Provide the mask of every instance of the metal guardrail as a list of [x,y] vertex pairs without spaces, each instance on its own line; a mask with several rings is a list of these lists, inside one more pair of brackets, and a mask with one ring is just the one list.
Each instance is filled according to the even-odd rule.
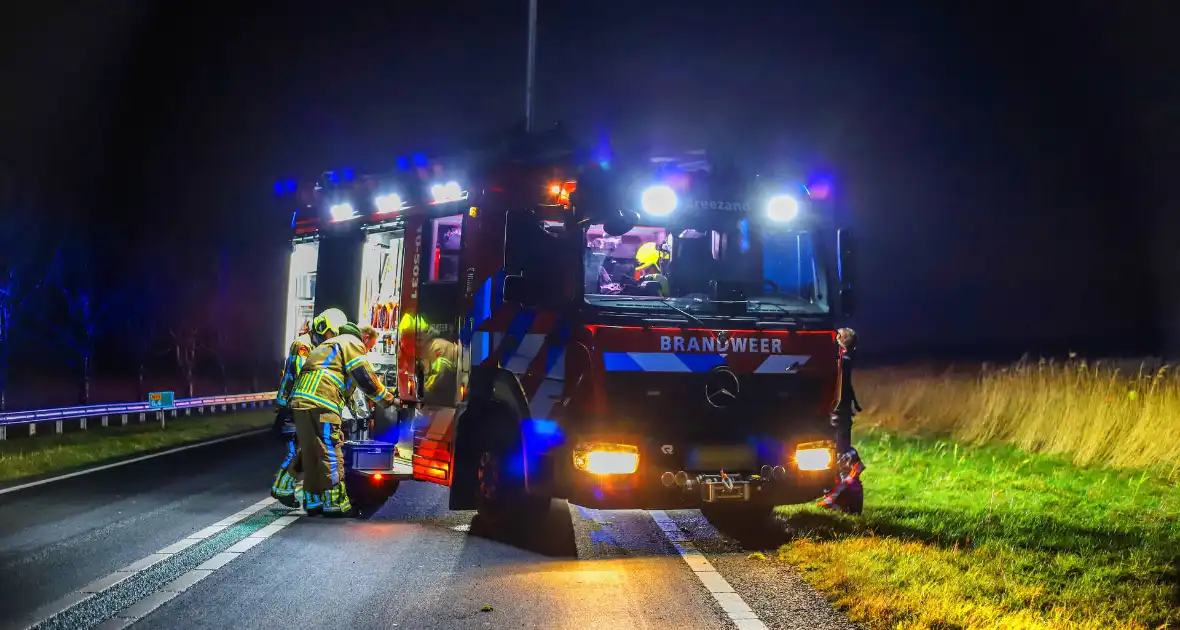
[[37,424],[55,422],[55,433],[62,433],[64,420],[79,420],[79,429],[86,430],[89,419],[98,418],[103,427],[108,426],[111,418],[116,418],[119,424],[126,425],[133,416],[137,422],[145,422],[149,416],[164,423],[167,417],[177,418],[181,413],[191,416],[194,410],[200,414],[233,411],[262,407],[274,401],[277,391],[259,393],[200,397],[175,400],[172,406],[163,408],[153,407],[147,402],[108,404],[29,410],[0,413],[0,440],[6,439],[9,427],[23,425],[28,427],[29,435],[35,435]]

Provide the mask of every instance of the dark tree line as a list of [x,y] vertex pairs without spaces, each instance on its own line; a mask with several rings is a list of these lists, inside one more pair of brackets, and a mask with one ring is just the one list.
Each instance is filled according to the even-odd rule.
[[184,389],[178,396],[193,396],[195,379],[201,368],[214,372],[220,380],[220,392],[229,392],[228,361],[241,361],[242,354],[265,352],[265,343],[256,343],[248,348],[231,348],[225,323],[235,317],[235,306],[226,288],[230,273],[227,253],[212,246],[179,247],[170,243],[146,243],[135,247],[106,239],[95,239],[84,229],[53,225],[52,218],[36,212],[35,200],[21,197],[11,182],[0,179],[0,316],[0,411],[8,408],[14,375],[69,380],[77,385],[77,399],[59,401],[62,405],[90,403],[97,358],[105,364],[134,369],[140,398],[146,397],[146,377],[152,366],[167,360],[181,376]]

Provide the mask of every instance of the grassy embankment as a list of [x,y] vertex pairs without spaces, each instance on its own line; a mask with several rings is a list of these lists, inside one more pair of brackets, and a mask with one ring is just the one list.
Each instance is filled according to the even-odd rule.
[[156,422],[95,429],[50,436],[41,436],[0,441],[0,483],[77,468],[151,451],[158,450],[270,426],[274,418],[273,413],[253,411],[206,417],[185,417],[168,420],[164,429]]
[[897,371],[866,372],[858,382],[858,395],[869,410],[858,418],[855,435],[866,463],[866,510],[859,519],[806,508],[783,508],[800,537],[779,549],[779,558],[803,567],[805,577],[857,621],[870,628],[1180,628],[1180,381],[1164,373],[1128,376],[1078,363],[1063,366],[1029,364],[975,376],[939,376]]

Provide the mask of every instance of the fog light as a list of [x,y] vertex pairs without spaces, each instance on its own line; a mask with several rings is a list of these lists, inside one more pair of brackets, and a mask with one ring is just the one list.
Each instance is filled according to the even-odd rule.
[[573,462],[576,469],[598,475],[631,474],[637,470],[639,456],[637,447],[623,444],[593,443],[595,444],[582,444],[575,448],[573,454]]
[[795,455],[795,462],[798,470],[817,471],[831,469],[834,458],[834,449],[829,442],[811,442],[798,445]]

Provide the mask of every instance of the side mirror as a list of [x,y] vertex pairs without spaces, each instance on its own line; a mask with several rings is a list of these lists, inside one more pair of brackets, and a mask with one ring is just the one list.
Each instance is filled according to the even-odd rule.
[[579,221],[584,220],[592,224],[602,224],[606,234],[610,236],[620,236],[627,233],[636,225],[640,218],[637,212],[623,209],[619,193],[619,179],[613,174],[597,167],[592,167],[578,175],[578,187],[570,194],[570,202],[576,217]]
[[846,287],[850,287],[855,285],[855,274],[856,270],[854,236],[849,228],[842,228],[837,231],[838,263],[838,269],[839,279],[842,285]]
[[603,227],[604,231],[608,236],[615,237],[622,236],[630,232],[639,221],[639,214],[633,211],[621,210],[610,213],[610,216],[604,218]]
[[839,280],[841,288],[839,292],[842,313],[846,317],[852,317],[856,309],[856,299],[854,291],[856,284],[856,267],[854,238],[850,228],[842,228],[837,231],[838,267]]
[[853,289],[850,288],[840,289],[839,295],[841,310],[844,317],[850,317],[854,316],[856,308],[856,295]]

